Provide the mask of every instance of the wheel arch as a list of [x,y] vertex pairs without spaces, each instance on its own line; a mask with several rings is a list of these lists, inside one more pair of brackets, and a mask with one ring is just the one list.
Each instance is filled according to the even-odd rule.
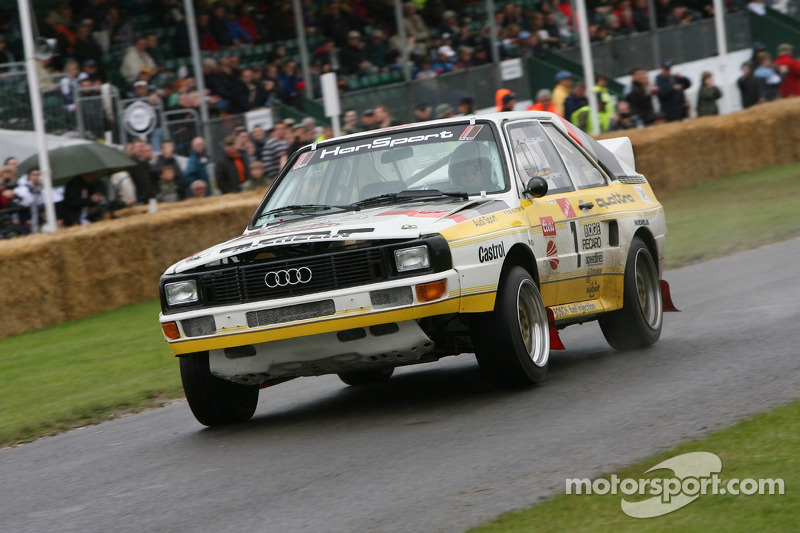
[[658,251],[655,239],[651,232],[647,228],[641,227],[635,232],[634,237],[639,237],[645,244],[652,257],[657,269],[659,278],[661,278],[662,272],[658,271],[659,268]]
[[540,285],[540,281],[538,271],[536,264],[536,259],[530,247],[520,243],[516,243],[510,249],[504,261],[499,280],[503,280],[511,269],[515,266],[520,266],[528,271],[538,288]]

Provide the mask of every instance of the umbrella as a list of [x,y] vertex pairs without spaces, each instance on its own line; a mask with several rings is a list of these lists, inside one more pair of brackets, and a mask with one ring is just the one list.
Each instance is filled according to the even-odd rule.
[[[94,172],[105,175],[134,167],[137,163],[117,149],[95,142],[91,143],[65,146],[48,151],[52,174],[51,178],[54,186],[64,184],[74,177],[80,175]],[[19,174],[27,173],[31,167],[39,165],[38,154],[30,157],[19,165]]]

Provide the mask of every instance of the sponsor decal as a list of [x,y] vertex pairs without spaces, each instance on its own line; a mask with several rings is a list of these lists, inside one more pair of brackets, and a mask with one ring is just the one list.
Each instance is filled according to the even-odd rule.
[[585,291],[587,295],[589,298],[593,298],[596,296],[600,289],[600,284],[596,281],[591,281],[587,286]]
[[602,247],[602,238],[601,225],[598,221],[594,223],[586,224],[583,227],[584,238],[582,240],[582,248],[586,250],[598,248]]
[[547,244],[546,251],[546,255],[549,260],[549,264],[552,270],[556,270],[560,262],[557,247],[554,241],[550,240]]
[[634,225],[637,226],[644,226],[649,225],[649,220],[647,219],[634,219]]
[[638,185],[635,185],[634,188],[638,194],[641,199],[647,204],[651,205],[653,202],[648,196],[642,186]]
[[589,254],[585,256],[585,262],[587,267],[598,266],[603,265],[604,257],[602,252],[594,252],[596,253]]
[[343,147],[339,146],[335,146],[331,148],[323,148],[319,150],[320,154],[320,160],[330,157],[335,157],[361,151],[367,151],[375,149],[389,148],[404,144],[424,142],[433,139],[449,139],[454,136],[452,132],[448,131],[441,131],[441,132],[422,135],[399,137],[383,137],[375,139],[368,143],[360,145]]
[[496,215],[489,215],[487,216],[482,216],[478,218],[473,220],[473,222],[476,227],[480,227],[486,225],[493,224],[499,221]]
[[568,199],[561,198],[556,200],[562,212],[566,218],[574,218],[577,216],[575,212]]
[[581,314],[597,311],[596,303],[591,302],[583,302],[579,303],[569,304],[551,308],[556,318],[565,317],[565,316]]
[[555,223],[553,217],[548,216],[546,217],[539,217],[540,222],[542,229],[543,236],[555,236],[557,232],[556,231]]
[[605,198],[596,198],[595,201],[599,207],[609,207],[613,205],[619,204],[632,203],[636,203],[636,199],[632,195],[628,194],[623,195],[618,193],[614,193],[614,194]]
[[302,168],[308,165],[312,158],[315,152],[311,151],[303,154],[298,159],[292,169],[297,169]]
[[474,140],[483,127],[482,125],[471,126],[467,127],[463,133],[459,136],[459,140]]
[[478,251],[479,259],[481,263],[492,261],[499,259],[505,256],[504,242],[499,243],[491,244],[486,247],[480,246]]

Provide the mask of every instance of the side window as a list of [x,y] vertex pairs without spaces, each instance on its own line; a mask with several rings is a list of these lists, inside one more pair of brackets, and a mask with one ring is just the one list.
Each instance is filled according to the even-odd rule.
[[606,182],[602,174],[582,152],[552,124],[543,124],[544,128],[548,135],[555,145],[562,157],[570,176],[578,189],[584,189],[606,185]]
[[574,189],[560,156],[556,150],[539,122],[531,121],[520,121],[507,124],[507,132],[512,150],[514,165],[524,186],[530,179],[537,176],[542,177],[548,182],[548,194],[566,192]]

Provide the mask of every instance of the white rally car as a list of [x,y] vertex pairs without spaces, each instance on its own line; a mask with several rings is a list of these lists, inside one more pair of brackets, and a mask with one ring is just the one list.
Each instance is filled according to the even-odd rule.
[[194,415],[202,424],[217,425],[248,420],[255,411],[259,389],[295,377],[336,373],[346,384],[359,385],[388,379],[396,366],[433,361],[444,356],[473,352],[489,380],[500,387],[523,387],[545,378],[551,349],[562,348],[557,329],[597,319],[607,341],[617,349],[645,347],[659,340],[664,309],[671,310],[667,283],[661,280],[666,227],[664,213],[645,178],[636,172],[630,141],[626,138],[598,142],[550,113],[509,112],[428,122],[356,134],[313,144],[293,154],[241,236],[176,263],[161,277],[161,325],[172,352],[179,357],[184,390]]

